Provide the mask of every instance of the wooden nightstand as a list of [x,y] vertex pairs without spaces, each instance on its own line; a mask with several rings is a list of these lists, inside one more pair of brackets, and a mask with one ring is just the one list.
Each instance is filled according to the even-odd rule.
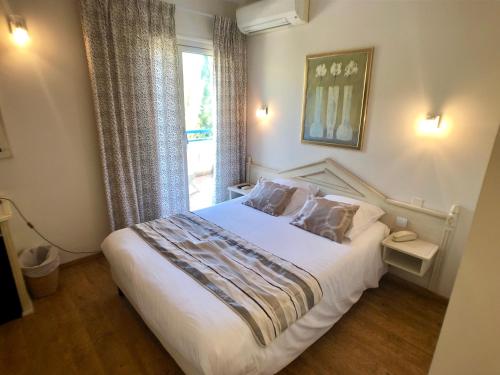
[[383,249],[383,260],[385,263],[418,276],[424,276],[427,271],[431,266],[440,246],[418,239],[412,241],[402,242],[398,242],[392,241],[392,237],[390,236],[382,241]]
[[241,189],[241,186],[248,185],[248,183],[242,183],[232,186],[228,187],[229,195],[230,195],[230,199],[239,198],[237,197],[248,195],[246,194],[250,193],[254,186],[255,185],[251,185],[251,188],[246,190]]

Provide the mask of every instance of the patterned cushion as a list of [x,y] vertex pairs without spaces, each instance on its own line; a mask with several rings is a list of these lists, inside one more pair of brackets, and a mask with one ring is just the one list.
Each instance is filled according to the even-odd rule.
[[296,190],[296,187],[291,187],[260,179],[250,194],[248,194],[247,199],[242,203],[248,206],[274,216],[278,216],[282,214],[290,201],[292,196]]
[[324,237],[339,243],[342,243],[345,233],[350,229],[354,215],[360,206],[358,206],[333,201],[323,198],[311,198],[305,204],[297,216],[292,220],[291,224],[310,232]]

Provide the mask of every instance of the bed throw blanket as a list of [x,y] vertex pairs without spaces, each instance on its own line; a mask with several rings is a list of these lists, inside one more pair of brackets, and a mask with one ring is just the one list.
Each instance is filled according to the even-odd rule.
[[238,236],[192,213],[186,213],[135,225],[131,227],[144,240],[173,264],[185,272],[222,301],[235,312],[246,322],[260,346],[265,346],[272,342],[277,336],[310,310],[322,297],[322,289],[317,279],[307,271],[262,249]]

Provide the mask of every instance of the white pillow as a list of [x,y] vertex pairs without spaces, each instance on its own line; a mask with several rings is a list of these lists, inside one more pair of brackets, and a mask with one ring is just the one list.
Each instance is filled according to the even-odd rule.
[[304,205],[307,200],[310,196],[316,196],[319,191],[319,187],[313,184],[307,182],[290,179],[281,178],[277,178],[272,180],[274,182],[283,185],[297,188],[285,210],[282,214],[284,216],[290,216],[296,214]]
[[352,226],[350,230],[346,232],[345,237],[349,238],[351,241],[360,234],[368,228],[386,213],[379,207],[369,203],[352,198],[336,195],[326,195],[324,198],[342,203],[353,204],[358,205],[360,207],[354,216]]

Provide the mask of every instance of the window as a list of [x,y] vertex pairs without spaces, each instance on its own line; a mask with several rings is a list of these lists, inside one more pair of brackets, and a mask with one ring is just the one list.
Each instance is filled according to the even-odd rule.
[[189,189],[190,210],[196,210],[213,205],[214,187],[215,139],[214,135],[215,125],[215,93],[213,77],[213,57],[210,50],[186,47],[181,50],[181,58],[183,82],[185,118],[187,141],[187,154]]

